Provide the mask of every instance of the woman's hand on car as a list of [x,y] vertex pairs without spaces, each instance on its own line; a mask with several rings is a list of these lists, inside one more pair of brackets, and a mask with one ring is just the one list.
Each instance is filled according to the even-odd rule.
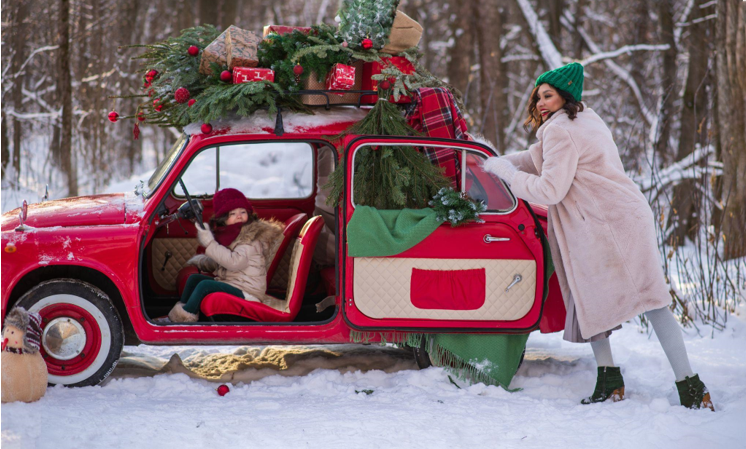
[[197,234],[197,238],[200,244],[201,245],[206,248],[210,245],[209,244],[215,240],[213,235],[207,223],[203,223],[202,227],[196,225]]
[[486,172],[494,174],[509,184],[511,184],[515,175],[518,170],[510,161],[504,158],[496,157],[490,157],[483,163],[482,168]]

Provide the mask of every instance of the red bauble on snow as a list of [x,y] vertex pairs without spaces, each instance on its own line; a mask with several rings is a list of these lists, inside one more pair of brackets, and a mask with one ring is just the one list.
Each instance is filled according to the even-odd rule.
[[373,42],[371,39],[367,38],[366,38],[364,39],[363,39],[361,44],[364,49],[371,49],[373,46]]
[[298,64],[293,67],[293,73],[297,76],[299,76],[303,74],[304,70],[302,66]]
[[108,114],[108,118],[110,122],[115,123],[118,119],[119,115],[116,111],[112,111]]
[[188,48],[188,54],[191,56],[197,56],[199,53],[199,48],[196,46],[193,45]]
[[204,134],[209,134],[211,131],[212,133],[212,125],[209,124],[209,123],[205,123],[201,125],[201,132]]
[[196,100],[194,99],[189,99],[188,104],[189,108],[190,107],[196,103]]
[[223,384],[219,386],[216,391],[217,391],[218,395],[223,396],[225,396],[230,390],[228,386],[224,384]]
[[232,73],[228,70],[224,70],[220,75],[220,79],[225,82],[230,82],[232,78]]
[[176,102],[181,104],[185,103],[189,100],[190,96],[190,92],[185,87],[181,87],[175,91],[174,96]]
[[391,88],[391,83],[387,80],[383,80],[385,81],[381,82],[380,86],[382,90],[387,90]]

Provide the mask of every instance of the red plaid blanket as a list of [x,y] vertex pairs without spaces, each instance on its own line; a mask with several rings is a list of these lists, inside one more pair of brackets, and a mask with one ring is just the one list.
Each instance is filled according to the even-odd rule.
[[[421,88],[412,92],[414,107],[407,113],[406,118],[411,126],[416,130],[430,137],[457,139],[466,139],[467,125],[450,91],[444,88]],[[434,148],[423,148],[424,152],[432,162],[444,168],[444,175],[452,180],[454,188],[458,187],[460,176],[460,168],[459,159],[453,149],[441,147]]]

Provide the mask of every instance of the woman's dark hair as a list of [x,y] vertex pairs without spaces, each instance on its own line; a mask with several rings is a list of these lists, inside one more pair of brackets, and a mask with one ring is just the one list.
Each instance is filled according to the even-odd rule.
[[[224,214],[219,217],[214,217],[210,218],[209,223],[209,227],[213,230],[218,227],[226,226],[226,222],[229,216],[230,212]],[[255,213],[249,213],[247,222],[243,225],[249,224],[259,219],[258,215]]]
[[[539,100],[539,88],[544,84],[541,84],[533,89],[527,109],[528,117],[525,121],[523,126],[526,131],[536,131],[542,124],[544,120],[537,108],[537,104]],[[571,121],[577,118],[577,113],[584,110],[584,106],[582,102],[576,101],[572,95],[566,91],[550,86],[566,101],[561,109],[566,111]],[[555,113],[551,113],[548,118]],[[559,112],[559,110],[554,112]]]

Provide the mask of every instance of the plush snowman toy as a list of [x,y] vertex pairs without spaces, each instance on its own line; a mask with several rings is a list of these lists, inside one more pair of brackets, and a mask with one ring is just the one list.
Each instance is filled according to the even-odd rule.
[[47,367],[39,351],[41,332],[41,318],[39,314],[27,312],[23,307],[15,307],[5,318],[2,334],[1,368],[2,380],[1,387],[2,403],[18,401],[33,402],[39,399],[45,394],[48,380]]

